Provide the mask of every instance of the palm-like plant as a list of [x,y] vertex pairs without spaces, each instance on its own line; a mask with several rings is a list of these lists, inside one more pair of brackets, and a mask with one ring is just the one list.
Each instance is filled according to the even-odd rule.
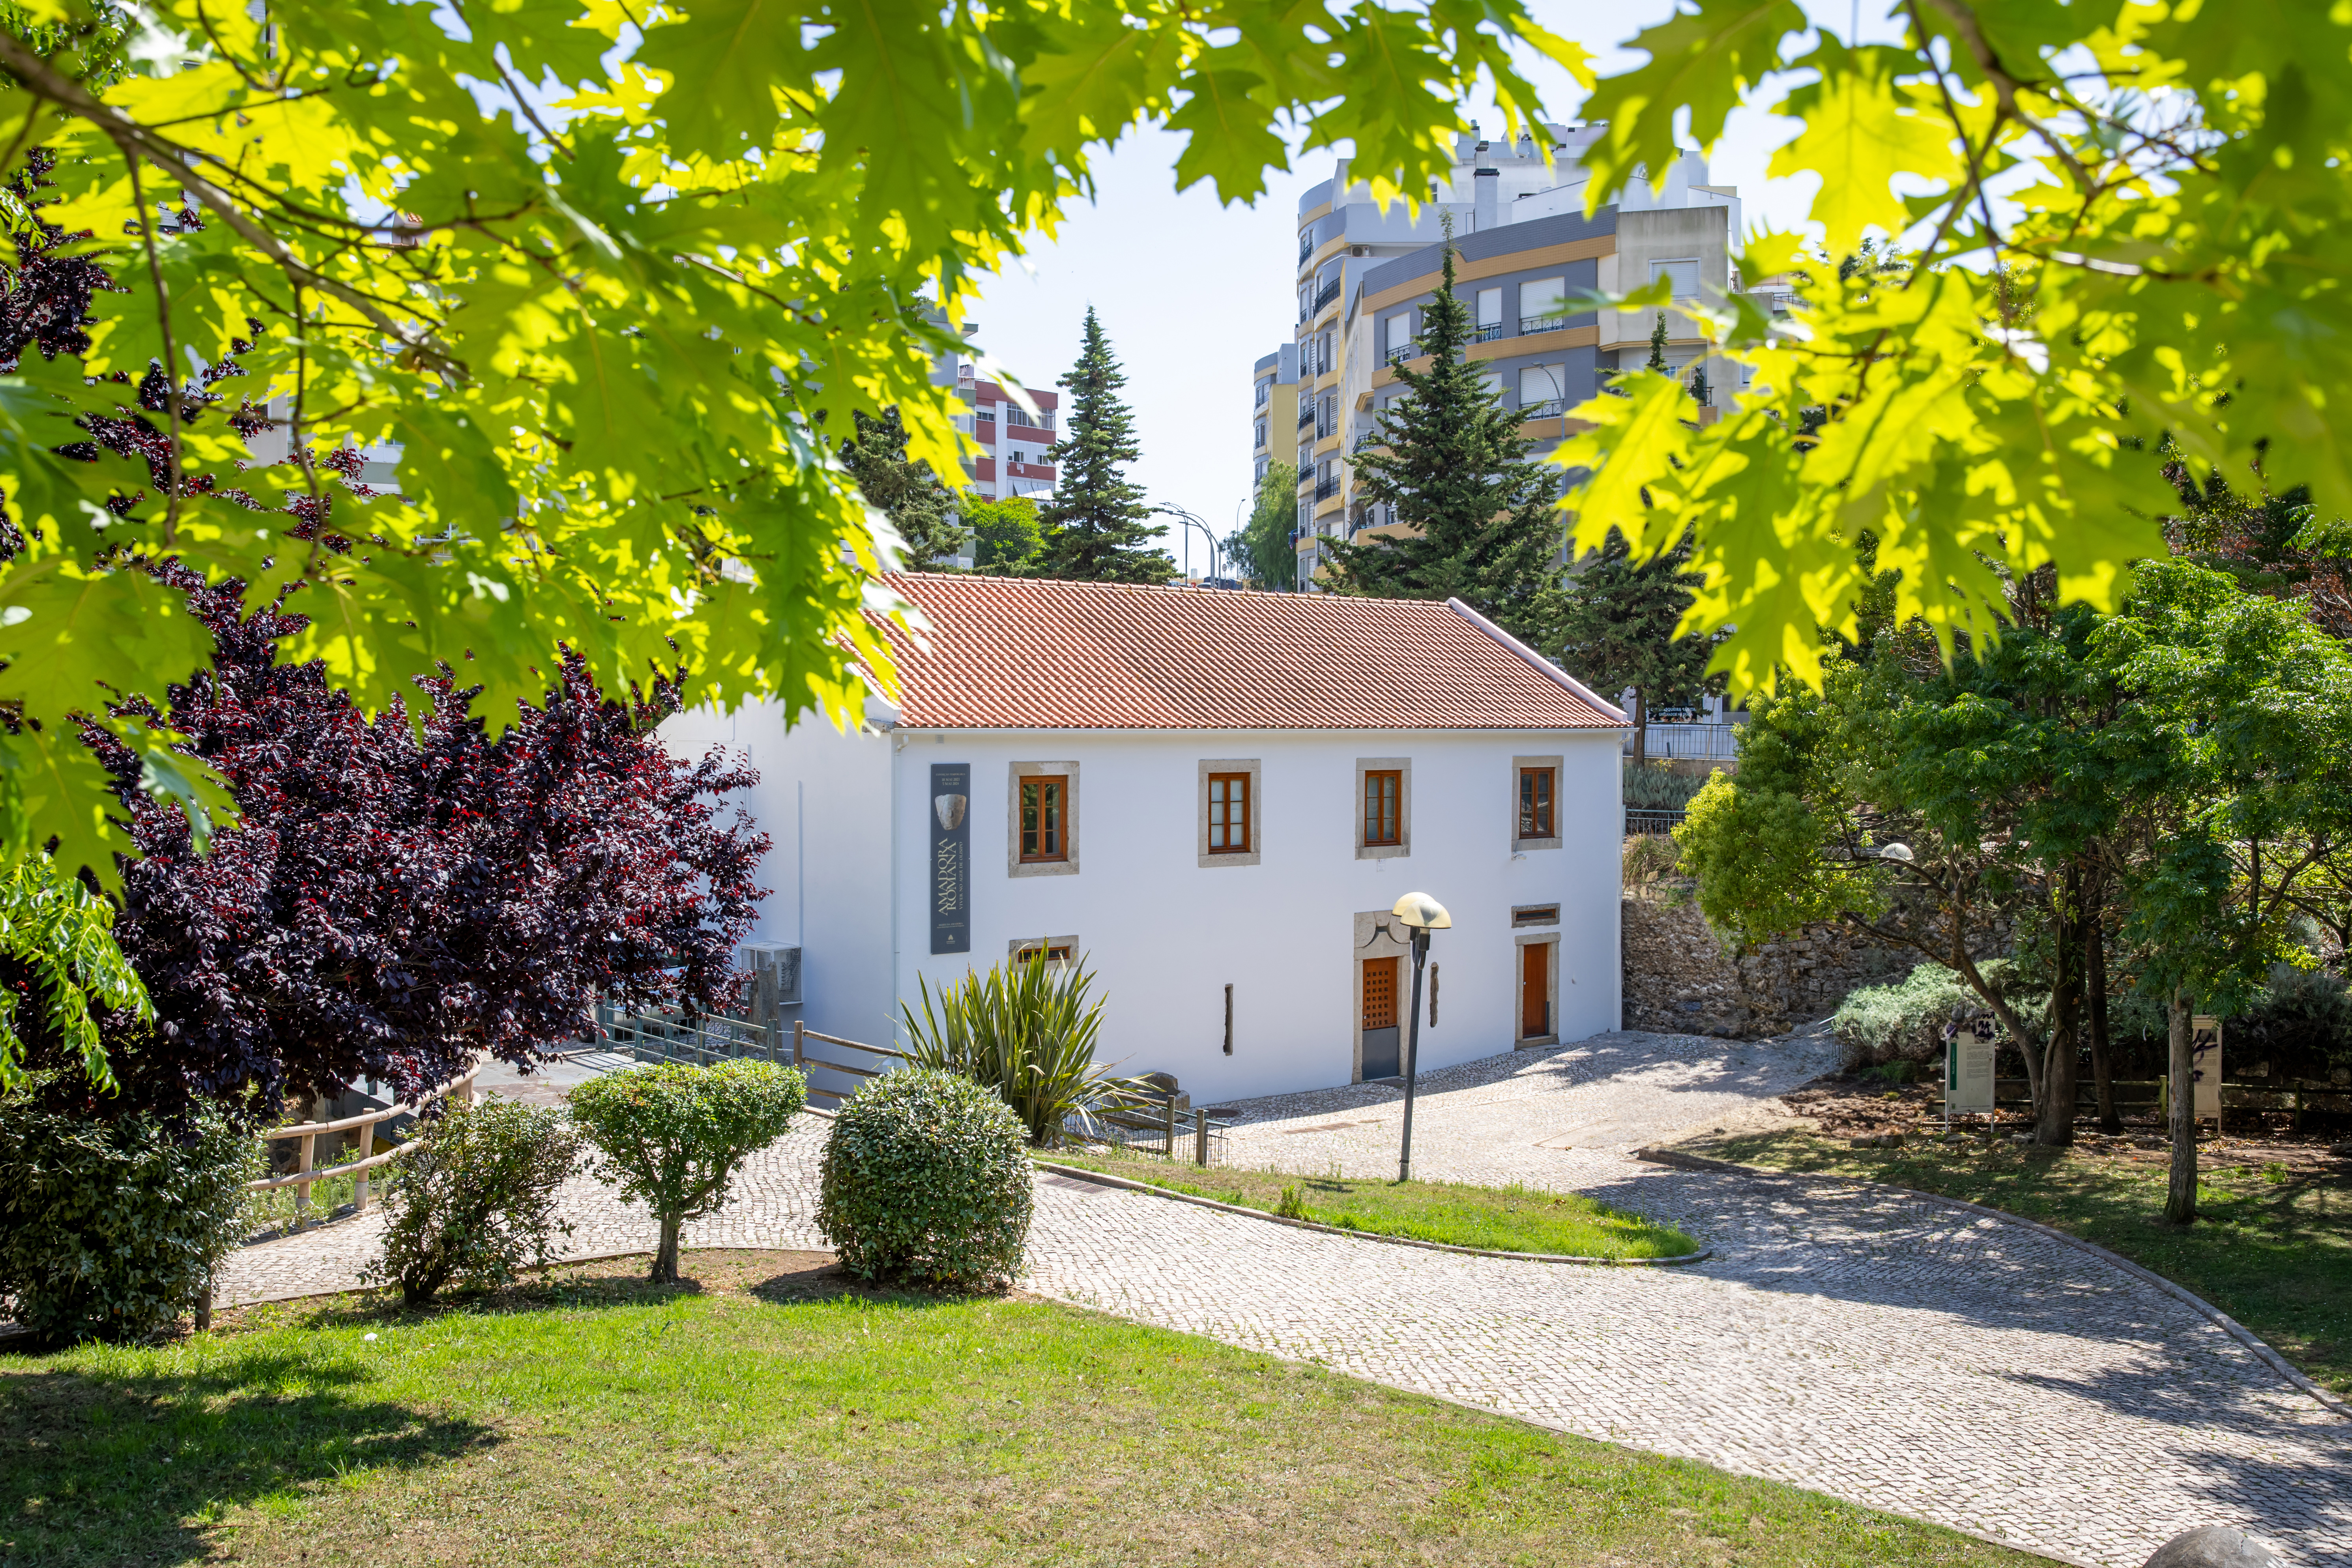
[[1052,963],[1041,952],[944,985],[936,999],[919,977],[921,1012],[902,1002],[910,1059],[918,1066],[952,1071],[995,1090],[1024,1122],[1033,1144],[1053,1145],[1073,1120],[1090,1131],[1098,1115],[1140,1104],[1151,1089],[1142,1079],[1120,1076],[1093,1061],[1105,1001],[1090,994],[1094,979],[1083,963]]

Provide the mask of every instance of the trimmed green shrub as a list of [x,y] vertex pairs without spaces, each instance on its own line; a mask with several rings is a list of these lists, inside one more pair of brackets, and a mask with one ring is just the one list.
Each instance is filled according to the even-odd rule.
[[920,1068],[889,1073],[866,1086],[837,1112],[824,1154],[818,1224],[850,1272],[863,1277],[897,1276],[967,1289],[1008,1283],[1018,1272],[1032,1216],[1034,1181],[1023,1123],[1000,1097],[969,1079],[948,1071]]
[[725,1203],[733,1175],[745,1159],[781,1138],[806,1101],[805,1079],[799,1070],[763,1060],[738,1059],[705,1066],[654,1063],[595,1079],[571,1090],[571,1114],[601,1154],[624,1199],[646,1203],[661,1223],[660,1241],[649,1279],[656,1284],[677,1280],[678,1237],[683,1222],[713,1213]]
[[[218,1107],[207,1105],[179,1124],[143,1113],[102,1122],[37,1108],[24,1093],[0,1097],[0,1294],[12,1301],[7,1315],[43,1336],[58,1339],[140,1337],[165,1330],[199,1301],[219,1263],[242,1239],[245,1184],[259,1176],[260,1152],[257,1141]],[[46,1075],[31,1075],[26,1083],[34,1089]]]
[[383,1254],[363,1275],[368,1284],[398,1285],[408,1306],[424,1305],[452,1282],[487,1290],[510,1284],[523,1269],[552,1261],[556,1237],[570,1235],[572,1226],[556,1217],[556,1193],[578,1163],[581,1138],[560,1110],[492,1098],[477,1106],[450,1105],[423,1132],[423,1142],[401,1162],[403,1178],[388,1195]]
[[[1889,984],[1859,988],[1850,994],[1832,1019],[1832,1031],[1841,1047],[1841,1066],[1848,1071],[1897,1060],[1928,1062],[1940,1059],[1945,1025],[1989,1010],[1983,999],[1953,971],[1935,963],[1921,963],[1906,978]],[[1980,961],[1979,973],[2021,1016],[2037,1019],[2047,1005],[2047,995],[2034,994],[2010,960]]]
[[991,1089],[1020,1116],[1034,1144],[1060,1143],[1068,1122],[1092,1132],[1096,1113],[1139,1105],[1151,1089],[1144,1081],[1118,1075],[1093,1060],[1105,1002],[1089,994],[1094,978],[1082,963],[1050,963],[1041,951],[1025,962],[1001,963],[944,986],[936,1002],[919,976],[921,1013],[902,1002],[909,1058],[918,1067],[950,1071]]

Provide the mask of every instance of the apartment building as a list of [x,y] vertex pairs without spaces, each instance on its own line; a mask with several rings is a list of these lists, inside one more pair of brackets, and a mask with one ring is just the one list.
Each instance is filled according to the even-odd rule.
[[1254,371],[1253,410],[1253,493],[1276,460],[1290,456],[1295,427],[1299,424],[1298,345],[1284,344],[1257,362]]
[[[1475,328],[1468,355],[1547,448],[1572,432],[1564,414],[1594,394],[1611,374],[1647,360],[1656,311],[1571,311],[1569,302],[1582,290],[1622,291],[1666,277],[1677,300],[1719,299],[1740,286],[1729,264],[1729,247],[1742,227],[1737,189],[1710,184],[1705,157],[1686,152],[1657,181],[1635,180],[1616,202],[1587,218],[1581,153],[1599,137],[1600,126],[1545,124],[1549,163],[1533,137],[1494,142],[1465,135],[1457,144],[1454,169],[1415,217],[1398,205],[1382,213],[1340,158],[1332,177],[1301,196],[1298,219],[1297,435],[1299,581],[1308,584],[1325,561],[1325,542],[1397,532],[1397,523],[1354,493],[1353,458],[1372,445],[1381,411],[1402,393],[1394,367],[1416,359],[1423,312],[1441,281],[1442,224],[1454,219],[1457,293],[1473,310]],[[1692,376],[1706,347],[1696,325],[1684,311],[1668,310],[1666,363],[1676,375]],[[1710,368],[1711,405],[1726,406],[1737,388]]]
[[965,458],[967,483],[992,500],[1018,496],[1041,497],[1054,488],[1055,472],[1045,453],[1058,439],[1058,395],[1051,390],[1024,388],[1037,410],[1034,414],[1016,402],[999,382],[977,379],[971,363],[961,362],[956,368],[958,390],[970,412],[958,417],[958,425],[973,436],[982,449],[980,457]]

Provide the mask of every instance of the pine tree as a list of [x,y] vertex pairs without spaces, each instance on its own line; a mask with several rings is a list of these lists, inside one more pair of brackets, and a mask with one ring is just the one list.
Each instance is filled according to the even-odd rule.
[[1665,311],[1659,311],[1656,316],[1653,332],[1650,339],[1650,353],[1645,364],[1646,369],[1663,374],[1668,370],[1665,350],[1668,340]]
[[1520,435],[1518,418],[1461,353],[1473,331],[1469,310],[1454,293],[1454,257],[1449,231],[1443,256],[1443,284],[1424,310],[1421,348],[1431,363],[1426,372],[1397,367],[1408,394],[1384,409],[1375,439],[1388,454],[1369,450],[1356,461],[1360,492],[1415,531],[1401,538],[1378,537],[1365,544],[1328,542],[1329,585],[1337,592],[1392,598],[1459,598],[1514,633],[1537,634],[1558,620],[1561,522],[1557,510],[1558,470],[1531,458],[1535,444]]
[[953,497],[928,465],[908,459],[906,450],[908,438],[897,407],[889,407],[879,419],[862,413],[856,415],[856,436],[844,442],[840,452],[868,502],[887,516],[904,543],[903,561],[908,569],[919,569],[931,562],[961,554],[967,536],[957,517]]
[[1056,383],[1071,394],[1062,438],[1045,455],[1059,470],[1053,499],[1039,513],[1045,542],[1040,575],[1070,580],[1164,584],[1176,575],[1175,563],[1166,552],[1148,547],[1150,540],[1165,535],[1166,528],[1150,526],[1141,488],[1125,479],[1121,467],[1140,458],[1130,411],[1117,394],[1125,380],[1093,308],[1088,307],[1082,352],[1073,370]]
[[1690,393],[1700,407],[1704,408],[1711,404],[1712,391],[1703,359],[1697,365],[1689,385]]
[[1565,580],[1561,616],[1544,645],[1559,648],[1565,667],[1604,695],[1633,689],[1634,760],[1637,766],[1645,763],[1647,710],[1657,706],[1693,706],[1710,687],[1705,670],[1713,648],[1706,638],[1676,638],[1675,630],[1703,577],[1686,571],[1686,543],[1640,565],[1633,564],[1624,538],[1613,529],[1601,552]]

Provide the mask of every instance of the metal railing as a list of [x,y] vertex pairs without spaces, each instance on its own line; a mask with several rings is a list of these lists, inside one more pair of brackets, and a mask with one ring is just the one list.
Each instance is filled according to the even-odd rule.
[[1624,833],[1625,837],[1669,835],[1685,818],[1687,813],[1683,809],[1662,809],[1632,807],[1624,807]]
[[1519,333],[1525,335],[1562,329],[1570,323],[1570,316],[1564,312],[1540,316],[1522,317],[1519,322]]
[[1297,426],[1303,428],[1314,423],[1316,416],[1314,408],[1310,405],[1302,409],[1297,419]]
[[1340,481],[1337,477],[1318,480],[1315,491],[1315,499],[1319,501],[1333,497],[1339,493],[1340,487]]
[[1394,368],[1412,359],[1421,357],[1423,350],[1415,341],[1401,347],[1393,347],[1387,353],[1386,363],[1390,367]]
[[1318,311],[1339,298],[1343,286],[1341,281],[1336,280],[1318,289],[1316,295],[1313,310]]
[[[1645,726],[1646,737],[1645,754],[1652,759],[1727,761],[1736,759],[1740,725],[1722,723],[1653,723]],[[1634,751],[1634,733],[1629,729],[1622,748],[1629,756]]]
[[1173,1161],[1185,1146],[1196,1164],[1204,1167],[1225,1163],[1225,1134],[1234,1122],[1233,1110],[1224,1107],[1177,1107],[1173,1094],[1159,1099],[1160,1103],[1093,1113],[1088,1119],[1092,1127],[1077,1129],[1083,1137],[1091,1131],[1102,1142],[1122,1148],[1160,1153]]
[[1478,325],[1472,330],[1468,341],[1474,343],[1482,343],[1497,340],[1505,334],[1505,323],[1498,321]]
[[1522,421],[1563,416],[1566,409],[1566,399],[1562,397],[1548,399],[1533,404],[1523,404],[1517,411],[1518,418]]
[[706,1014],[689,1020],[679,1013],[645,1014],[624,1011],[608,1003],[599,1003],[593,1011],[601,1044],[572,1055],[623,1054],[638,1062],[660,1061],[698,1066],[743,1057],[779,1061],[782,1043],[774,1030],[742,1018]]

